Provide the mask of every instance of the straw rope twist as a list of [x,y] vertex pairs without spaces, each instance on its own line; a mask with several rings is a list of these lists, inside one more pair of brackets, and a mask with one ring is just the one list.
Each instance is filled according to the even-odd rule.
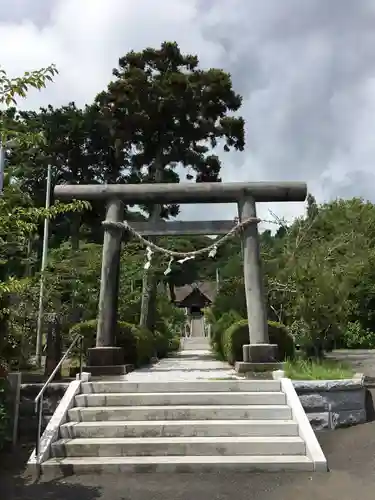
[[163,248],[151,241],[145,238],[129,225],[127,221],[120,222],[104,220],[101,224],[106,228],[113,228],[120,229],[123,231],[127,231],[135,237],[147,247],[151,249],[155,252],[161,253],[170,257],[171,258],[177,258],[194,257],[214,251],[237,233],[244,229],[251,224],[257,224],[262,221],[256,217],[251,217],[239,222],[235,223],[234,227],[225,235],[220,238],[215,240],[211,245],[191,252],[179,252]]

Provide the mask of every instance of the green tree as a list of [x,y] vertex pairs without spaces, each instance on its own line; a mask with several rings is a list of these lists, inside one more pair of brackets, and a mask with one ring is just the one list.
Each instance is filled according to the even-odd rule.
[[32,88],[40,90],[46,87],[47,82],[53,82],[53,76],[58,73],[54,64],[36,71],[26,71],[23,76],[13,78],[9,77],[6,71],[0,65],[0,104],[6,107],[4,113],[4,109],[1,115],[0,126],[0,141],[5,146],[8,140],[12,140],[16,143],[25,143],[30,145],[34,145],[44,139],[41,135],[31,133],[25,128],[18,128],[8,127],[9,121],[6,119],[7,115],[6,110],[17,105],[18,99],[26,97],[29,90]]
[[[132,180],[148,182],[179,182],[179,176],[176,169],[179,165],[187,168],[187,177],[198,182],[219,181],[220,160],[210,152],[222,141],[224,150],[228,151],[232,148],[242,151],[244,147],[244,120],[240,117],[227,115],[238,111],[242,102],[241,97],[234,92],[230,75],[219,69],[201,70],[197,55],[182,54],[177,43],[164,42],[159,49],[147,48],[141,52],[130,52],[119,60],[119,68],[113,71],[115,78],[97,98],[104,117],[122,147],[131,151],[130,163]],[[145,274],[141,324],[152,328],[151,302],[155,294],[155,281]],[[177,213],[179,207],[156,206],[146,208],[151,214],[151,221]]]
[[[39,222],[46,217],[54,218],[61,214],[71,211],[78,211],[88,205],[84,203],[74,203],[66,205],[57,203],[48,210],[35,207],[31,198],[23,189],[17,177],[11,179],[9,174],[5,180],[5,188],[0,200],[0,209],[2,216],[0,222],[1,254],[0,267],[0,357],[4,356],[4,350],[10,343],[8,332],[10,308],[10,302],[29,284],[29,280],[25,278],[27,263],[30,257],[28,250],[30,238],[37,230]],[[30,88],[42,89],[56,72],[56,68],[52,65],[47,68],[32,72],[26,72],[23,77],[10,79],[4,70],[0,69],[0,104],[4,105],[6,109],[1,113],[0,130],[2,145],[6,146],[11,139],[13,148],[28,147],[41,148],[45,141],[44,135],[41,131],[31,130],[24,126],[19,114],[14,107],[17,103],[17,98],[26,96],[27,92]]]

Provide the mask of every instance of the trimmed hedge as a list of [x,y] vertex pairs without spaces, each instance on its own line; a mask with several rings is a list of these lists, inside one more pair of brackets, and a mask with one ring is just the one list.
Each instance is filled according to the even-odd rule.
[[[229,327],[224,333],[222,339],[222,349],[224,357],[232,366],[236,361],[242,361],[243,355],[242,346],[249,343],[248,319],[241,319]],[[294,358],[294,341],[292,337],[285,326],[279,323],[271,321],[268,321],[268,329],[270,344],[278,344],[279,361]]]
[[[124,364],[132,364],[136,366],[147,364],[154,355],[157,350],[157,344],[151,332],[138,326],[123,322],[118,322],[116,334],[116,346],[124,348]],[[70,335],[73,336],[80,334],[84,336],[84,350],[86,353],[89,348],[95,347],[95,343],[97,327],[97,319],[78,323],[70,329]],[[159,339],[160,345],[161,340]]]
[[167,338],[158,331],[155,331],[153,335],[154,336],[155,350],[155,354],[156,354],[158,358],[165,358],[170,350],[169,343],[169,339]]
[[226,330],[233,324],[240,320],[241,316],[235,311],[231,310],[231,311],[224,313],[217,321],[213,321],[212,325],[211,346],[213,351],[220,355],[220,357],[224,357],[222,342],[223,336]]

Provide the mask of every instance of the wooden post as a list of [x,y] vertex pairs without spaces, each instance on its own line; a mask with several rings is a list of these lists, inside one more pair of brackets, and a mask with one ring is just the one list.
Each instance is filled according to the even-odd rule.
[[[61,334],[61,326],[60,321],[57,314],[55,313],[49,315],[48,319],[46,351],[45,372],[45,376],[48,378],[56,367],[60,361],[62,357]],[[62,369],[61,366],[54,379],[55,380],[61,379]]]
[[13,373],[9,373],[7,378],[10,388],[11,398],[12,409],[11,407],[12,427],[12,444],[14,448],[17,444],[18,440],[19,420],[20,400],[20,396],[22,376],[21,372],[15,372]]
[[[260,252],[258,228],[256,222],[248,224],[243,231],[244,282],[249,330],[249,345],[243,346],[243,361],[248,362],[259,363],[274,362],[277,355],[277,346],[269,345],[266,303],[264,288]],[[251,218],[256,218],[256,204],[254,199],[249,196],[238,202],[239,216],[241,221]]]
[[[95,348],[89,349],[88,356],[88,364],[93,374],[116,373],[110,369],[100,370],[100,367],[111,367],[122,366],[124,358],[122,349],[115,346],[116,339],[118,296],[121,247],[123,229],[110,226],[105,226],[103,246],[101,278],[98,312],[98,318],[96,344]],[[123,222],[123,205],[121,201],[117,199],[113,199],[108,202],[106,216],[106,221],[111,222]]]

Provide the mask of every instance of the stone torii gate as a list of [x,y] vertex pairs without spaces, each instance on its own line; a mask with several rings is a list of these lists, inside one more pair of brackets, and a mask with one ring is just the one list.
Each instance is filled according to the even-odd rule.
[[[252,220],[242,231],[244,264],[244,277],[247,311],[249,322],[249,344],[243,347],[244,364],[249,366],[249,370],[260,364],[273,364],[277,359],[277,346],[269,343],[266,301],[264,294],[263,280],[260,256],[256,209],[256,202],[278,202],[305,201],[307,194],[307,187],[305,183],[293,182],[260,182],[256,183],[205,183],[155,184],[57,185],[54,190],[54,194],[57,199],[69,201],[73,199],[102,201],[107,203],[103,248],[96,346],[88,351],[88,369],[97,374],[124,374],[124,354],[121,348],[115,346],[121,245],[125,228],[122,224],[124,216],[124,205],[150,204],[237,203],[238,207],[239,221]],[[144,222],[132,223],[132,227],[144,236],[207,234],[225,234],[233,228],[233,221],[201,221],[167,222],[161,221],[157,223]]]

